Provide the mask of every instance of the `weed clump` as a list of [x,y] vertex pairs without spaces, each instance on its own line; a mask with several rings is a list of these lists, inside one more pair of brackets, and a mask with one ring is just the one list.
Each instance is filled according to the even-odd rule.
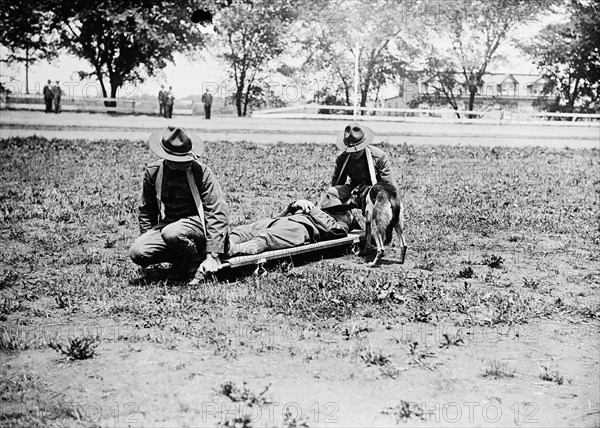
[[565,380],[563,375],[557,370],[552,370],[550,365],[542,365],[540,368],[541,372],[540,377],[542,380],[556,383],[561,386]]
[[492,255],[485,257],[484,258],[482,262],[485,265],[489,266],[489,267],[494,269],[498,269],[502,268],[504,260],[501,256],[499,256],[492,254]]
[[399,424],[401,422],[406,423],[410,419],[414,417],[424,421],[427,419],[428,415],[422,407],[417,403],[400,400],[396,406],[391,406],[383,410],[381,414],[387,414],[393,416],[395,419],[396,424]]
[[99,343],[98,338],[86,337],[80,338],[69,338],[66,345],[58,343],[50,343],[49,346],[56,351],[62,354],[70,360],[83,360],[93,358],[96,354],[96,349]]
[[383,351],[380,349],[374,349],[371,345],[367,345],[358,351],[361,360],[368,365],[383,366],[392,363],[388,356],[384,355]]
[[0,331],[0,351],[21,351],[29,349],[31,346],[31,342],[28,337],[24,334],[15,329],[6,329],[2,328]]
[[473,269],[469,266],[459,271],[459,272],[457,276],[458,278],[462,278],[467,279],[472,278],[474,273]]
[[483,377],[489,377],[494,379],[507,378],[514,378],[514,369],[509,369],[507,363],[503,363],[498,361],[494,359],[494,360],[490,361],[488,367],[486,367]]
[[444,343],[440,343],[440,348],[443,349],[448,348],[452,346],[459,346],[464,343],[464,341],[462,337],[462,332],[460,329],[458,332],[454,334],[450,333],[443,333]]
[[413,365],[419,366],[422,368],[427,369],[431,371],[435,370],[438,364],[430,363],[426,360],[435,357],[435,354],[427,349],[422,348],[418,347],[419,343],[415,341],[409,344],[409,348],[410,364]]
[[233,402],[238,402],[243,403],[250,407],[255,406],[260,406],[271,403],[265,396],[271,386],[268,384],[261,393],[257,394],[249,389],[245,380],[241,388],[231,381],[227,381],[219,386],[216,393],[228,397]]

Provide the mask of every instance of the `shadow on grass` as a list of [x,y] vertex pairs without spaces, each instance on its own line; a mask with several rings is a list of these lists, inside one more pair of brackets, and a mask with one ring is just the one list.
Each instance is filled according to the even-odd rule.
[[[221,283],[234,282],[242,280],[252,276],[260,276],[265,275],[271,272],[287,272],[295,267],[302,267],[323,260],[329,260],[351,255],[351,245],[331,248],[324,250],[284,257],[274,260],[270,260],[260,264],[254,264],[233,268],[226,268],[218,272],[212,276],[216,281]],[[172,270],[171,266],[167,263],[155,265],[140,271],[139,275],[129,280],[129,285],[142,287],[156,284],[162,282],[167,282],[174,285],[186,285],[190,280],[183,279]],[[391,262],[385,264],[394,264]]]
[[309,253],[304,253],[296,255],[268,261],[260,266],[256,264],[234,268],[227,268],[217,273],[215,276],[218,281],[234,281],[241,280],[250,276],[255,275],[267,274],[274,271],[287,272],[295,267],[302,267],[321,260],[333,259],[346,256],[353,253],[350,252],[351,246],[339,246],[321,251],[317,251]]

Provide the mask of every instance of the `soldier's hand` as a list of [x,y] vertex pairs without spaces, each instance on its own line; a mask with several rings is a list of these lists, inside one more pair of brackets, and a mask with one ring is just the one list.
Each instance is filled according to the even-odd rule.
[[221,266],[221,262],[219,256],[214,257],[210,254],[207,254],[206,258],[199,267],[200,272],[204,274],[211,274],[217,272]]
[[315,205],[311,202],[307,200],[297,200],[293,205],[301,209],[302,209],[303,212],[308,213],[313,209],[314,209]]

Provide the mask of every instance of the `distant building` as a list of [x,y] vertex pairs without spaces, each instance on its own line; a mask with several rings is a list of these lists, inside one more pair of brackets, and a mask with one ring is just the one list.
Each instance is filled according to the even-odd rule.
[[[544,89],[549,80],[541,75],[525,74],[514,74],[491,73],[484,75],[484,82],[475,99],[476,109],[486,108],[494,105],[510,111],[525,111],[534,109],[534,102],[541,96]],[[406,82],[403,86],[401,95],[385,99],[383,103],[385,108],[409,108],[416,100],[423,99],[427,95],[433,96],[437,94],[440,99],[444,100],[444,95],[439,90],[440,84],[437,79],[433,78],[419,82]],[[469,94],[462,84],[466,81],[461,73],[455,73],[455,78],[457,85],[452,89],[460,109],[466,109],[468,105]]]

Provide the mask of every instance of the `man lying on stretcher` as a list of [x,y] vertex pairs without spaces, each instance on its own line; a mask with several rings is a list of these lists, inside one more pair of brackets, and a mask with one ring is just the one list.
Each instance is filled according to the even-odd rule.
[[317,242],[345,237],[351,229],[361,229],[351,211],[351,207],[334,198],[330,198],[320,209],[308,200],[299,200],[290,204],[284,212],[277,217],[260,220],[248,225],[242,225],[233,229],[230,235],[228,257],[256,254],[266,251],[284,249]]

